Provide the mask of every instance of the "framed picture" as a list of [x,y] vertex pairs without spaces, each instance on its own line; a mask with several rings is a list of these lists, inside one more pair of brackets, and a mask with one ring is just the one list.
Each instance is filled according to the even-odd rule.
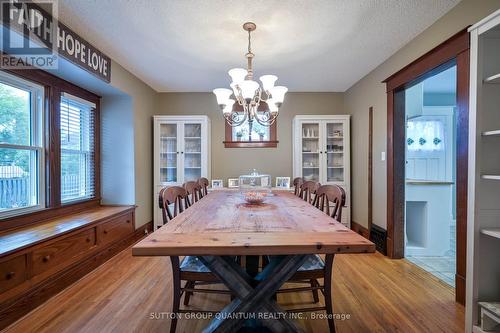
[[219,179],[215,179],[211,181],[211,187],[214,188],[223,188],[223,180]]
[[286,188],[286,189],[290,188],[290,177],[276,177],[276,183],[275,187],[278,188]]
[[235,188],[239,187],[239,179],[237,178],[232,178],[228,179],[228,187],[231,188]]

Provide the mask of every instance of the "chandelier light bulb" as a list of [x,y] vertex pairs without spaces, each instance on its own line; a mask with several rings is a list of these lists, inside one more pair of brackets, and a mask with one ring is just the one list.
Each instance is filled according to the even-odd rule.
[[250,80],[245,80],[240,84],[239,85],[242,91],[242,95],[244,99],[249,100],[253,99],[257,90],[260,86],[259,85],[256,81]]
[[235,100],[231,99],[229,99],[228,98],[227,103],[223,109],[223,113],[226,114],[227,114],[231,113],[233,108],[233,104],[235,103]]
[[283,103],[285,94],[288,90],[289,89],[283,86],[275,86],[271,89],[270,93],[271,92],[272,99],[275,101],[276,105],[280,106]]
[[270,112],[274,115],[274,114],[278,113],[278,109],[279,109],[274,100],[272,98],[267,100],[267,104]]
[[263,88],[266,92],[271,90],[274,86],[275,82],[277,81],[278,77],[274,75],[264,75],[259,78],[262,83]]
[[233,83],[238,84],[242,83],[245,79],[248,73],[247,70],[246,70],[242,68],[233,68],[228,71],[228,75],[229,74],[231,78]]
[[230,96],[233,92],[232,90],[224,88],[216,88],[218,89],[214,89],[213,92],[216,96],[218,105],[220,106],[224,106],[227,105]]

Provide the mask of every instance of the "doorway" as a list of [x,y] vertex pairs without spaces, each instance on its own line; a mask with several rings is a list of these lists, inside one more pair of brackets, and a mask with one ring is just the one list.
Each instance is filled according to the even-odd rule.
[[442,70],[421,81],[417,80],[414,84],[405,88],[406,137],[405,204],[405,244],[404,255],[406,259],[435,276],[450,286],[455,286],[456,261],[456,117],[456,64],[454,60],[443,66]]
[[[469,35],[466,28],[443,43],[422,56],[385,80],[387,93],[387,246],[388,257],[397,259],[405,257],[406,233],[406,151],[407,147],[406,134],[406,97],[407,89],[456,65],[455,127],[456,131],[455,142],[456,150],[454,159],[455,165],[455,199],[453,199],[455,207],[455,237],[456,241],[455,252],[456,259],[455,274],[455,297],[457,302],[465,304],[465,296],[467,208],[467,175],[468,153],[468,116],[469,72]],[[426,214],[425,200],[414,200],[411,208],[416,216]]]

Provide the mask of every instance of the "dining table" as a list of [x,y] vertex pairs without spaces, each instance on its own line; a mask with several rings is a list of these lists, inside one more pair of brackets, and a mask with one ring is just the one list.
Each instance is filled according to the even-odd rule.
[[[243,194],[237,190],[214,190],[166,224],[133,246],[132,251],[133,256],[195,256],[209,268],[234,295],[234,299],[213,318],[203,332],[236,332],[248,322],[249,316],[240,314],[251,314],[262,327],[271,332],[304,332],[299,324],[289,316],[276,314],[286,314],[286,310],[281,307],[273,296],[302,265],[311,254],[346,254],[375,252],[375,246],[372,242],[344,226],[344,225],[289,191],[278,190],[269,192],[262,204],[248,204]],[[256,268],[246,268],[234,261],[234,256],[245,256],[249,258],[268,257],[270,261],[259,273],[248,271]],[[255,317],[256,313],[269,315]]]

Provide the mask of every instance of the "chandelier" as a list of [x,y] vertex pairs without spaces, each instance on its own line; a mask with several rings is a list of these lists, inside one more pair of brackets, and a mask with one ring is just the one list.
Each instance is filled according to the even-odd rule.
[[[216,96],[218,105],[222,111],[227,123],[232,126],[239,126],[248,120],[251,132],[253,120],[256,120],[261,126],[271,126],[275,121],[277,117],[285,95],[288,90],[285,86],[273,86],[279,77],[272,75],[264,75],[259,78],[262,84],[262,88],[258,82],[253,80],[253,72],[252,61],[254,57],[251,48],[251,32],[256,29],[256,24],[252,22],[248,22],[243,25],[243,29],[248,32],[248,52],[244,55],[247,59],[247,69],[241,68],[234,68],[228,71],[232,81],[230,85],[231,89],[221,88],[214,89],[213,92]],[[243,114],[233,111],[233,105],[237,102],[243,108]],[[268,106],[263,110],[259,110],[260,105],[264,106],[264,102]],[[234,100],[230,97],[234,94]]]

